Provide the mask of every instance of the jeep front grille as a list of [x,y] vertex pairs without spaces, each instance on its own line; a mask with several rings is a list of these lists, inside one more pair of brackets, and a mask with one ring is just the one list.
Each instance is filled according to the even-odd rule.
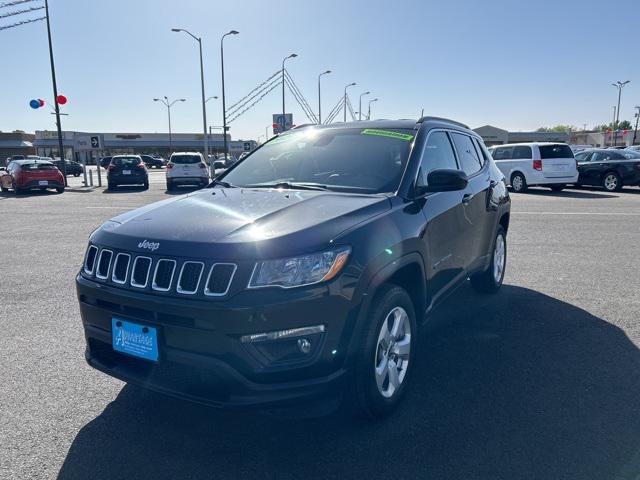
[[207,297],[224,297],[229,293],[237,268],[235,263],[213,263],[188,259],[184,260],[152,256],[138,255],[126,252],[119,252],[90,245],[87,250],[82,270],[84,276],[122,288],[129,288],[180,295],[199,295]]

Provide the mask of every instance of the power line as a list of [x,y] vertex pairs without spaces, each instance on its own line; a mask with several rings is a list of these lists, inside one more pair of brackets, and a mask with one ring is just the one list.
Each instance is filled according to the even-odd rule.
[[281,84],[281,81],[277,81],[273,83],[272,83],[270,87],[267,91],[266,91],[258,98],[256,100],[234,116],[231,119],[227,120],[227,123],[230,123],[235,120],[240,116],[250,109],[260,101],[269,93],[272,91]]
[[311,110],[308,104],[305,104],[306,102],[302,96],[302,94],[294,88],[289,77],[285,77],[286,82],[288,87],[294,98],[298,103],[309,120],[309,121],[313,123],[317,123],[317,119],[315,115]]
[[343,106],[344,98],[345,97],[341,96],[340,97],[323,122],[323,124],[330,124],[333,120],[338,114]]
[[[238,110],[235,107],[242,103],[258,90],[262,87],[268,83],[277,75],[282,71],[278,70],[264,81],[247,94],[234,104],[230,106],[227,110],[227,115],[231,114],[234,109]],[[237,107],[240,108],[242,107]]]
[[14,0],[12,1],[11,1],[0,3],[0,8],[10,7],[14,6],[35,1],[42,1],[40,0]]
[[6,18],[12,16],[18,15],[20,14],[33,12],[39,10],[41,10],[45,8],[44,6],[39,6],[37,7],[33,7],[26,9],[15,11],[0,15],[0,19]]
[[0,27],[0,31],[12,28],[31,23],[47,19],[45,15],[44,17],[35,18],[33,19],[25,20],[12,24],[1,26]]
[[237,113],[246,111],[245,107],[255,100],[261,98],[265,92],[270,91],[274,85],[281,85],[280,77],[274,77],[269,83],[263,84],[258,88],[253,90],[253,94],[245,96],[243,101],[235,104],[238,105],[226,112],[227,117],[234,116],[237,118]]

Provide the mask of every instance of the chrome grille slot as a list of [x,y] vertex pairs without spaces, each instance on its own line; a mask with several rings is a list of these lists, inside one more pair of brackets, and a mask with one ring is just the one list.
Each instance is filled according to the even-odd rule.
[[204,294],[210,296],[223,296],[227,294],[229,290],[237,268],[236,264],[226,263],[217,263],[212,266],[206,279]]
[[171,287],[176,266],[176,260],[160,259],[156,264],[152,284],[152,289],[159,291],[169,291]]
[[151,264],[152,261],[150,257],[139,256],[135,258],[132,269],[131,278],[130,282],[132,286],[140,288],[144,288],[147,286]]
[[129,267],[131,256],[126,253],[118,253],[115,258],[113,266],[111,280],[115,283],[121,284],[125,284],[127,279],[127,275]]
[[106,279],[108,278],[111,261],[113,256],[113,251],[106,249],[102,249],[99,254],[97,268],[96,273],[96,277],[100,279]]
[[183,263],[178,280],[176,291],[183,294],[196,294],[204,268],[204,262],[187,261]]
[[84,267],[84,272],[88,274],[92,274],[95,266],[95,263],[98,250],[97,246],[90,245],[87,250],[85,258]]

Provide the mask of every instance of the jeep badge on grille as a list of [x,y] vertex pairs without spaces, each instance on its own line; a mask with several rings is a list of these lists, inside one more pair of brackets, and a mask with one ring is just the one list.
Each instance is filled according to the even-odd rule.
[[152,251],[152,252],[158,249],[161,243],[157,242],[150,242],[146,239],[144,240],[138,244],[138,248],[148,249]]

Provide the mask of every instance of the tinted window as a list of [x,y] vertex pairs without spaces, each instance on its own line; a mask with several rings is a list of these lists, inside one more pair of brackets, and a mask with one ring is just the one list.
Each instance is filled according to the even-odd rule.
[[118,166],[132,166],[137,165],[141,162],[140,158],[136,157],[115,157],[117,158],[112,158],[111,164]]
[[515,159],[532,159],[532,150],[530,146],[518,145],[520,146],[514,146],[513,151],[512,158]]
[[592,152],[581,152],[575,155],[576,160],[584,162],[584,161],[588,161],[589,158],[592,154]]
[[573,152],[569,146],[565,144],[558,144],[556,145],[540,145],[539,148],[542,159],[561,158],[574,158]]
[[473,142],[475,146],[482,163],[483,165],[490,158],[486,155],[488,155],[485,149],[481,143],[477,138],[473,138]]
[[173,155],[170,160],[172,163],[181,164],[193,164],[200,163],[202,158],[198,155]]
[[512,159],[513,147],[496,147],[492,153],[493,159],[497,160]]
[[241,186],[260,184],[274,184],[280,182],[316,183],[335,190],[354,191],[363,191],[374,193],[391,192],[397,189],[408,158],[415,131],[408,129],[378,129],[344,128],[316,129],[310,128],[276,137],[254,152],[224,176],[224,180],[234,185]]
[[24,170],[54,170],[58,168],[54,165],[50,163],[24,163],[26,164],[22,164],[21,168]]
[[640,153],[639,153],[636,151],[626,151],[622,153],[626,159],[639,159],[640,157]]
[[452,145],[446,132],[440,131],[430,133],[422,157],[419,174],[420,178],[419,184],[423,185],[427,185],[427,176],[430,171],[437,169],[458,169]]
[[469,136],[457,133],[452,133],[451,135],[457,151],[461,168],[469,177],[481,169],[481,163],[471,139]]

